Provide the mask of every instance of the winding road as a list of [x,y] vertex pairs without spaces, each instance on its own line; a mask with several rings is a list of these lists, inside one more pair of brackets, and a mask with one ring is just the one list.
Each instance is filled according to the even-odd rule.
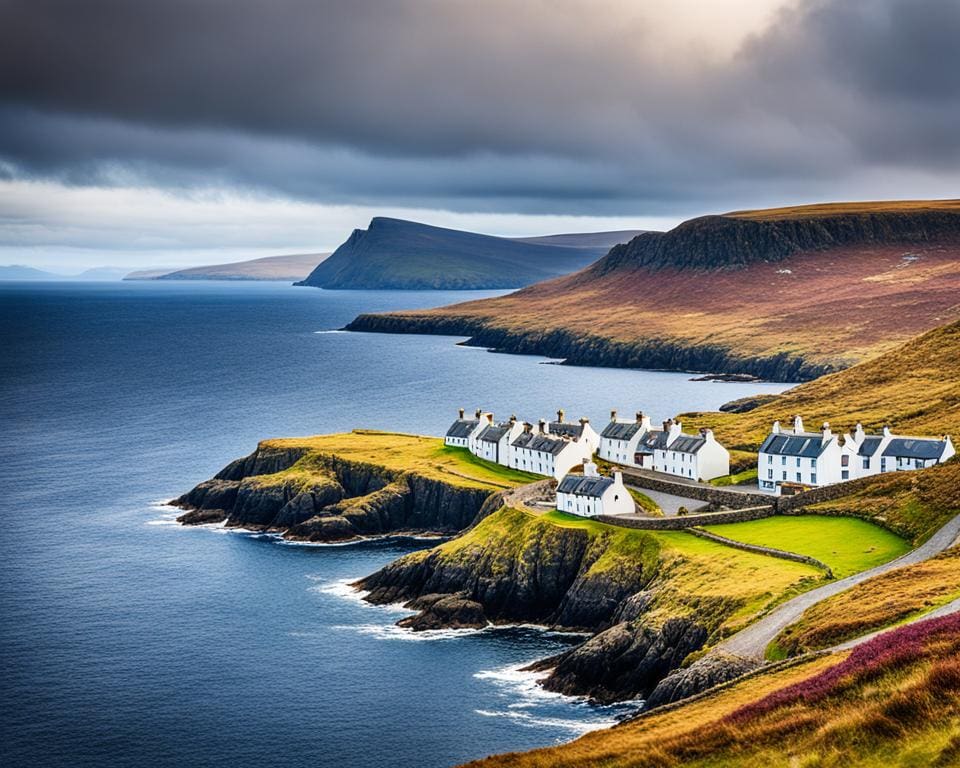
[[[868,579],[898,568],[919,563],[938,555],[956,542],[960,536],[960,514],[950,520],[923,544],[899,558],[884,564],[825,585],[800,595],[784,603],[758,621],[716,645],[713,652],[730,654],[753,661],[764,662],[766,647],[787,627],[797,621],[807,609],[826,599]],[[960,609],[960,601],[954,601],[921,618],[930,618],[936,615],[946,615]],[[850,647],[883,631],[864,638],[859,638],[837,649]]]

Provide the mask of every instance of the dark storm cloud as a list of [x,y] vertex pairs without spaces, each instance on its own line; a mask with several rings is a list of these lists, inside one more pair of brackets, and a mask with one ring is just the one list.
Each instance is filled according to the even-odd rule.
[[0,156],[16,174],[50,176],[78,184],[126,181],[165,185],[220,183],[266,188],[314,200],[435,204],[480,210],[630,211],[638,204],[693,205],[791,188],[811,188],[877,170],[956,172],[960,163],[960,47],[960,3],[950,0],[820,0],[789,7],[730,59],[671,48],[641,5],[576,2],[336,2],[216,0],[120,1],[0,0]]

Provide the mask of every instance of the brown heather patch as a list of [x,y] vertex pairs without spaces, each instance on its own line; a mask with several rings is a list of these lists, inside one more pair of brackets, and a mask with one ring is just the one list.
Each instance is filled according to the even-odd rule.
[[753,210],[735,211],[723,215],[730,217],[762,221],[785,219],[815,218],[836,215],[891,213],[913,213],[925,211],[951,211],[960,212],[960,200],[954,199],[938,200],[888,201],[838,202]]

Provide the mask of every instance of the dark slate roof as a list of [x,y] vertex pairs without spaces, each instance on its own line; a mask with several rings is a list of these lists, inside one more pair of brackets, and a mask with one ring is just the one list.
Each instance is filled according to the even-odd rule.
[[927,438],[893,438],[883,452],[882,456],[900,457],[922,459],[939,459],[943,452],[945,445],[945,441]]
[[883,438],[880,436],[866,436],[858,449],[858,455],[862,456],[871,457],[875,454],[881,443]]
[[649,430],[640,440],[638,446],[638,452],[652,452],[656,449],[663,449],[666,445],[667,434],[661,430]]
[[770,434],[760,448],[760,453],[810,458],[817,458],[835,438],[822,442],[822,433],[803,433],[797,434],[783,432],[779,434]]
[[638,421],[624,422],[611,421],[602,431],[601,437],[611,439],[630,441],[642,427]]
[[549,453],[556,455],[560,453],[567,444],[567,441],[547,435],[538,434],[531,432],[523,432],[510,444],[515,447],[529,449],[535,451]]
[[706,442],[705,438],[698,436],[692,436],[681,434],[675,441],[668,446],[667,450],[690,454],[694,454],[698,452]]
[[558,485],[557,489],[558,493],[562,493],[592,497],[601,497],[606,490],[614,484],[613,479],[605,477],[590,477],[579,475],[570,474],[565,476]]
[[508,422],[504,422],[496,425],[491,424],[484,428],[478,436],[478,440],[485,442],[498,443],[509,430],[512,425]]
[[583,431],[583,427],[580,423],[564,422],[549,422],[549,432],[556,435],[573,439],[579,439]]
[[468,438],[471,433],[479,424],[479,420],[459,419],[450,426],[445,437]]

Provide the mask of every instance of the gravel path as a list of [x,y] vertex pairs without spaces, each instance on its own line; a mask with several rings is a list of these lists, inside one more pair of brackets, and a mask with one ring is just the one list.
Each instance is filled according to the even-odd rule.
[[631,486],[628,482],[627,486],[632,487],[652,499],[661,509],[665,516],[671,517],[676,516],[681,507],[686,507],[688,511],[696,510],[707,505],[704,501],[673,495],[636,486]]
[[[784,603],[760,620],[717,645],[714,652],[731,654],[755,661],[763,661],[766,648],[786,627],[797,621],[808,608],[861,582],[894,569],[924,561],[949,548],[960,537],[960,514],[941,528],[925,543],[897,559],[874,568],[825,585],[798,596]],[[930,616],[944,614],[933,612]],[[943,606],[940,610],[945,610],[950,606]]]

